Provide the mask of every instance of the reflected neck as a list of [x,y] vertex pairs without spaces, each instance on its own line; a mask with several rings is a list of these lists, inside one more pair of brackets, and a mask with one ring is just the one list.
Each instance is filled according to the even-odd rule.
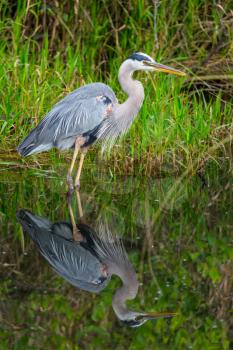
[[123,285],[118,289],[116,291],[113,297],[112,304],[114,311],[118,317],[118,318],[123,320],[128,313],[129,312],[126,305],[126,301],[134,299],[136,297],[138,290],[139,284],[137,280],[136,272],[135,271],[130,263],[127,263],[127,265],[120,269],[114,267],[111,272],[111,267],[109,271],[116,275],[122,280]]

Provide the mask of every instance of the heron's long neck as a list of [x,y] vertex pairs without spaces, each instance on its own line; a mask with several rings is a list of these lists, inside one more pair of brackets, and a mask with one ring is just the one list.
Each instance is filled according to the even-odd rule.
[[118,276],[119,276],[122,281],[123,285],[118,289],[116,291],[113,297],[112,304],[114,310],[117,316],[122,320],[127,313],[128,311],[126,304],[126,301],[129,300],[133,299],[136,297],[138,290],[139,284],[137,280],[136,274],[132,266],[130,265],[126,265],[128,266],[124,269],[120,269],[116,268],[109,272]]
[[133,119],[137,114],[140,109],[144,99],[144,89],[140,81],[135,80],[132,78],[133,72],[133,71],[130,65],[126,60],[121,66],[119,71],[118,78],[120,84],[123,90],[128,96],[127,100],[118,107],[120,108],[122,113],[120,113],[122,116],[123,114],[125,118]]

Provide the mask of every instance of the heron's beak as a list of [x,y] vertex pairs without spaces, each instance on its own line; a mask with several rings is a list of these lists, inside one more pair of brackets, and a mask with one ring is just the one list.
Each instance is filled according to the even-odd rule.
[[181,76],[185,76],[187,74],[181,71],[165,65],[160,64],[156,62],[143,61],[143,64],[146,66],[152,67],[155,71],[163,72],[165,73],[177,75]]
[[169,318],[173,317],[177,315],[177,313],[172,312],[162,313],[156,312],[152,312],[150,313],[144,313],[142,316],[144,319],[149,320],[163,318]]

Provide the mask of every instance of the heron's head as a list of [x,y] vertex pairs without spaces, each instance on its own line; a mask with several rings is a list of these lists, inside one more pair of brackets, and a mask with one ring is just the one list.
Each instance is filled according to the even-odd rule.
[[175,316],[177,314],[175,313],[169,312],[171,313],[158,313],[154,312],[148,313],[143,313],[131,311],[130,310],[124,319],[120,319],[123,324],[132,328],[134,328],[142,326],[145,322],[149,320],[153,320],[161,318],[170,318]]
[[139,70],[146,71],[153,71],[162,72],[176,75],[183,76],[187,75],[185,73],[181,71],[168,66],[157,63],[155,60],[148,55],[144,53],[140,52],[137,52],[129,56],[127,60],[131,65],[132,70],[135,71]]

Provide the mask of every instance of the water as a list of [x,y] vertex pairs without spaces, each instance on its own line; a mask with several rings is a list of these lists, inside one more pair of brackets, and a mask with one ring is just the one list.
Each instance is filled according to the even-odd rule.
[[[6,169],[1,172],[0,194],[0,223],[1,227],[0,266],[1,285],[0,292],[1,327],[0,331],[1,349],[190,349],[229,349],[232,336],[232,233],[233,223],[232,206],[233,198],[231,168],[211,164],[206,170],[205,175],[179,179],[168,177],[159,179],[155,178],[119,177],[111,178],[108,174],[97,176],[97,172],[84,171],[82,180],[81,199],[85,220],[95,230],[99,224],[107,224],[113,233],[122,237],[130,260],[137,272],[140,287],[136,298],[126,304],[131,309],[141,311],[176,311],[178,316],[168,320],[161,319],[153,322],[149,321],[139,328],[133,329],[123,326],[116,317],[111,306],[112,296],[121,283],[118,277],[114,276],[108,286],[98,295],[79,290],[67,283],[53,271],[41,256],[28,236],[23,234],[21,227],[16,220],[16,211],[21,208],[25,208],[54,222],[69,219],[69,213],[66,203],[64,175],[65,169],[58,174],[40,169],[28,170]],[[75,195],[72,200],[73,212],[79,215]]]

